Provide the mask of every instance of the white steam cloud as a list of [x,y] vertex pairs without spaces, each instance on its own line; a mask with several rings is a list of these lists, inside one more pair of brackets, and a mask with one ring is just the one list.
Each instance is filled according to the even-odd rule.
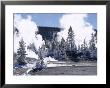
[[88,44],[89,42],[89,41],[91,38],[91,34],[94,32],[93,27],[90,23],[86,21],[86,20],[88,16],[87,14],[66,14],[62,16],[60,20],[61,29],[62,28],[64,29],[62,31],[58,33],[58,39],[60,42],[62,37],[63,38],[66,40],[68,35],[68,31],[71,25],[73,32],[74,30],[75,38],[75,42],[77,46],[83,44],[84,38]]
[[31,16],[27,16],[27,18],[24,18],[19,14],[20,15],[16,14],[14,16],[14,28],[17,28],[19,32],[18,33],[17,35],[15,31],[14,34],[14,52],[17,52],[17,50],[19,47],[19,42],[23,37],[23,39],[26,44],[26,53],[28,54],[28,58],[29,57],[37,58],[38,57],[34,52],[29,50],[28,48],[27,50],[27,46],[28,46],[33,43],[34,43],[36,49],[38,50],[40,46],[41,47],[43,43],[44,45],[44,40],[43,42],[42,37],[39,33],[35,38],[35,32],[39,30],[38,29],[37,26],[35,22],[31,20]]

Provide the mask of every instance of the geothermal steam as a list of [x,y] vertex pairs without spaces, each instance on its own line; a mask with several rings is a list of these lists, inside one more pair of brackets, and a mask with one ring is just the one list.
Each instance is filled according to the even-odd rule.
[[[33,43],[34,43],[35,46],[37,50],[44,44],[44,40],[43,42],[42,37],[39,33],[35,38],[35,32],[39,30],[38,29],[36,24],[33,20],[32,22],[31,16],[27,16],[27,18],[23,18],[21,15],[17,14],[15,14],[14,17],[14,28],[17,28],[18,30],[18,35],[15,31],[14,34],[14,51],[16,54],[18,47],[19,49],[19,42],[23,37],[23,39],[26,44],[26,52],[28,57],[32,57],[37,59],[38,58],[38,54],[37,56],[32,50],[27,49],[27,45],[28,46]],[[86,41],[88,45],[90,38],[91,40],[91,34],[94,33],[93,26],[88,22],[86,20],[88,16],[87,14],[65,14],[61,17],[60,22],[61,28],[64,28],[59,32],[58,33],[58,39],[60,42],[62,37],[63,38],[66,40],[68,36],[68,31],[71,25],[73,32],[74,30],[75,38],[75,42],[77,46],[83,44],[84,38]]]
[[62,37],[63,38],[66,40],[68,35],[68,31],[71,25],[73,31],[74,31],[75,38],[75,42],[77,46],[83,44],[84,38],[86,41],[88,45],[90,38],[91,40],[91,34],[94,33],[93,28],[93,26],[88,22],[86,20],[88,16],[87,14],[66,14],[62,16],[60,20],[61,29],[62,28],[64,29],[62,30],[58,33],[58,39],[60,42]]
[[33,43],[34,43],[36,49],[38,50],[40,46],[41,47],[43,43],[44,45],[44,40],[43,42],[42,37],[39,33],[35,38],[35,32],[39,30],[38,29],[36,24],[33,20],[32,22],[31,16],[27,16],[27,18],[23,18],[21,15],[15,14],[14,17],[14,28],[17,28],[18,30],[18,35],[15,31],[14,34],[14,52],[17,52],[17,50],[19,47],[19,42],[23,37],[23,39],[26,44],[26,52],[28,57],[36,58],[37,60],[38,56],[39,55],[37,55],[32,51],[28,49],[27,50],[27,46],[28,46]]

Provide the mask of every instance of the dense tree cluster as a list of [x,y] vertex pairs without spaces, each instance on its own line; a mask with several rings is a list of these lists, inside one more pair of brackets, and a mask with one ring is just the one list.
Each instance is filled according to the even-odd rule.
[[[43,44],[41,48],[40,46],[38,50],[37,51],[34,44],[30,44],[27,48],[28,49],[30,49],[37,54],[40,60],[43,61],[43,58],[51,56],[50,57],[57,59],[55,60],[70,60],[74,61],[85,60],[97,60],[97,46],[96,48],[97,41],[97,37],[96,32],[94,35],[92,32],[91,37],[91,39],[88,45],[86,42],[86,39],[84,39],[84,41],[82,45],[80,45],[76,46],[74,36],[75,38],[74,30],[73,32],[72,27],[70,27],[68,32],[68,36],[66,41],[62,38],[60,42],[57,41],[57,36],[53,36],[53,37],[52,41],[46,40],[45,39],[45,44]],[[19,48],[17,52],[18,59],[17,60],[18,64],[23,65],[25,65],[26,64],[25,59],[26,58],[25,43],[23,40],[23,38],[19,43]],[[34,34],[37,35],[37,33]]]
[[75,37],[74,30],[73,32],[72,27],[70,27],[68,32],[68,36],[66,42],[62,37],[61,42],[58,42],[56,37],[58,36],[53,37],[53,40],[51,41],[46,40],[45,43],[45,47],[47,47],[47,52],[48,50],[47,56],[50,56],[58,60],[71,60],[75,61],[84,60],[96,60],[97,58],[97,53],[96,42],[97,44],[96,32],[94,35],[92,32],[91,37],[91,39],[88,45],[86,42],[86,40],[85,38],[83,44],[76,46],[74,38]]

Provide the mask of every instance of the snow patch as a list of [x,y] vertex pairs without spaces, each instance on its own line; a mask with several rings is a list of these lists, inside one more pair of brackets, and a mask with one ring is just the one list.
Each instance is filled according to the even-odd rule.
[[44,63],[46,63],[50,61],[58,61],[53,58],[49,56],[50,57],[45,57],[44,59]]

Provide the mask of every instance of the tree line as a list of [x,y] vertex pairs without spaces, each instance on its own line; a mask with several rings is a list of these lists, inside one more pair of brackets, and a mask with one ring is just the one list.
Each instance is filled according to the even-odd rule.
[[[41,48],[40,46],[38,50],[36,49],[34,44],[30,44],[27,48],[25,45],[25,42],[22,38],[20,42],[19,40],[19,47],[17,51],[18,60],[17,58],[18,63],[22,64],[26,64],[25,61],[26,56],[26,52],[25,48],[32,50],[36,54],[38,55],[39,59],[43,60],[43,58],[51,56],[49,57],[51,57],[57,60],[69,60],[73,61],[88,60],[97,60],[97,46],[96,48],[97,41],[97,37],[96,33],[93,34],[92,32],[91,37],[91,41],[90,39],[89,44],[87,44],[85,39],[84,38],[83,44],[76,46],[75,42],[75,38],[73,37],[75,37],[74,30],[73,32],[71,25],[68,31],[68,36],[65,42],[64,38],[61,39],[61,42],[58,42],[57,39],[57,35],[56,37],[54,36],[52,40],[53,41],[45,40],[45,44],[43,44]],[[36,32],[35,35],[37,35]]]

